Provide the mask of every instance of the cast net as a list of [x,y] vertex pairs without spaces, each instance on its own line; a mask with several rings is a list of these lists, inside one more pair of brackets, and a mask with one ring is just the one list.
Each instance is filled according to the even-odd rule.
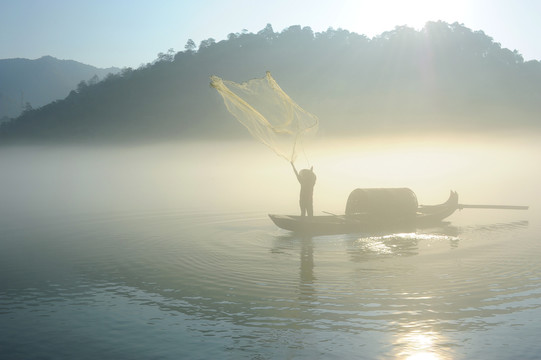
[[247,82],[240,84],[222,79],[216,76],[211,76],[211,85],[220,93],[229,112],[242,124],[248,129],[252,136],[270,148],[278,155],[289,161],[294,161],[302,146],[303,137],[308,133],[315,133],[318,128],[318,118],[303,109],[292,100],[280,87],[272,77],[269,71],[265,77],[253,79]]

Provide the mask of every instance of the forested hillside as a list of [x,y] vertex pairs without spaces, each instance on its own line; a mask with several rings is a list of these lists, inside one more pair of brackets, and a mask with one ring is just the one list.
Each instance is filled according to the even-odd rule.
[[35,60],[18,58],[0,60],[0,119],[7,117],[16,117],[24,110],[40,107],[58,99],[63,99],[82,81],[97,82],[109,73],[115,73],[121,70],[116,68],[102,69],[70,60],[60,60],[47,55]]
[[315,33],[308,27],[292,26],[277,34],[270,25],[257,33],[229,34],[227,40],[215,42],[212,38],[202,42],[198,48],[189,40],[183,52],[162,54],[152,63],[137,69],[126,69],[95,84],[83,83],[65,99],[24,113],[18,118],[0,127],[0,141],[4,143],[25,140],[80,141],[98,140],[102,141],[201,138],[227,138],[246,135],[239,124],[227,113],[218,93],[209,86],[209,75],[216,75],[228,80],[241,81],[263,76],[268,69],[280,85],[300,106],[319,117],[321,131],[334,135],[389,131],[454,130],[485,131],[526,128],[541,129],[538,118],[541,111],[541,63],[537,61],[524,62],[520,53],[503,48],[493,39],[480,31],[473,31],[457,23],[429,22],[419,31],[406,27],[399,27],[371,39],[342,29]]

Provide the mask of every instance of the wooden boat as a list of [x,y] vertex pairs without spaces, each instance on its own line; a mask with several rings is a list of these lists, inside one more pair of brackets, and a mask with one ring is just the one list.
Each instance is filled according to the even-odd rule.
[[[451,191],[448,200],[441,204],[435,205],[417,205],[415,194],[408,189],[355,189],[364,195],[368,193],[373,195],[375,190],[380,192],[376,200],[382,200],[379,205],[391,205],[393,201],[395,206],[387,208],[373,204],[369,205],[370,209],[359,209],[367,211],[352,211],[351,207],[355,207],[356,200],[353,191],[348,200],[345,215],[328,215],[308,217],[303,217],[295,215],[283,215],[269,214],[270,219],[280,228],[298,233],[314,235],[351,233],[382,230],[401,231],[413,231],[419,227],[425,227],[437,224],[455,212],[459,208],[457,192]],[[380,196],[383,191],[394,191],[392,201],[387,198]],[[365,195],[362,200],[368,200]],[[401,199],[395,196],[400,195]]]

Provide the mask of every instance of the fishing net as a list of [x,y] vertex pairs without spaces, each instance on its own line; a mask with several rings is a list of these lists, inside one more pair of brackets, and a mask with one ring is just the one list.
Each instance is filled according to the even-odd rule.
[[223,80],[216,76],[211,76],[211,85],[220,93],[229,112],[242,124],[248,129],[252,136],[270,148],[278,155],[289,161],[294,161],[301,146],[303,135],[317,131],[319,119],[303,109],[292,100],[280,87],[268,71],[265,77],[255,79],[239,84],[232,81]]

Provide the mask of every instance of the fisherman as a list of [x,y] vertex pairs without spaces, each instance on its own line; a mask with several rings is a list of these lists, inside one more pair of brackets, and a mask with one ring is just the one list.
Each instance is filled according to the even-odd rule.
[[313,190],[316,180],[316,176],[313,170],[313,166],[309,169],[303,169],[298,173],[293,162],[291,161],[292,166],[296,176],[301,186],[300,194],[300,198],[299,202],[301,210],[301,215],[303,218],[306,214],[310,217],[314,216],[313,215]]

